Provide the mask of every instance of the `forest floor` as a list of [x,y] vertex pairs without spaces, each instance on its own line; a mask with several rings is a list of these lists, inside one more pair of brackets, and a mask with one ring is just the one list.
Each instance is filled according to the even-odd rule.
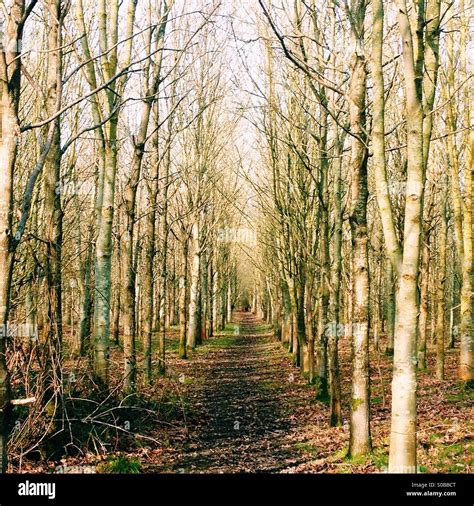
[[188,387],[185,397],[190,404],[193,419],[187,422],[187,440],[180,445],[171,444],[168,448],[158,453],[158,459],[147,470],[155,472],[208,472],[217,473],[240,472],[280,472],[294,468],[308,460],[306,453],[298,445],[298,432],[315,404],[313,391],[298,374],[281,345],[275,341],[269,327],[262,324],[251,313],[237,313],[229,335],[218,336],[199,349],[181,371],[181,379]]
[[[349,404],[351,384],[350,342],[341,338],[341,375],[344,424],[340,427],[328,427],[329,409],[327,403],[316,400],[315,390],[299,372],[285,348],[274,339],[272,329],[250,313],[234,313],[234,321],[224,331],[204,342],[185,361],[177,357],[178,338],[176,330],[170,334],[167,343],[167,375],[156,380],[145,396],[159,407],[154,413],[147,404],[143,411],[148,416],[139,413],[123,415],[116,423],[125,424],[125,430],[116,431],[115,444],[105,444],[102,458],[93,450],[65,458],[33,463],[23,462],[21,472],[58,472],[58,464],[62,465],[61,472],[81,472],[81,467],[100,472],[190,473],[280,472],[285,473],[369,473],[384,472],[388,461],[390,422],[390,390],[391,358],[371,350],[371,418],[373,454],[363,459],[348,459],[346,455],[349,441]],[[420,472],[454,473],[474,472],[474,432],[472,392],[462,392],[456,380],[457,349],[446,351],[446,380],[439,381],[433,376],[435,353],[428,354],[428,371],[419,373],[418,397],[418,462]],[[120,349],[112,353],[112,363],[120,367]]]

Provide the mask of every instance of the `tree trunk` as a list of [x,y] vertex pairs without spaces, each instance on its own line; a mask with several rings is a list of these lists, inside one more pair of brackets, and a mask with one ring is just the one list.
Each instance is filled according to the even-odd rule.
[[474,221],[473,217],[474,185],[474,132],[471,131],[469,141],[465,172],[464,219],[463,237],[464,249],[462,272],[461,307],[460,338],[460,358],[459,377],[466,387],[473,388],[474,384],[474,274],[474,258],[473,254],[474,248]]
[[[392,402],[389,471],[399,473],[416,473],[416,390],[417,386],[416,371],[416,353],[418,317],[417,284],[419,265],[422,212],[425,179],[423,155],[423,110],[421,101],[420,78],[414,51],[415,39],[410,26],[410,21],[404,2],[398,1],[398,23],[403,45],[403,68],[405,79],[406,98],[407,146],[407,178],[403,240],[403,256],[396,299],[395,341],[392,386]],[[423,58],[419,53],[417,58]]]
[[437,345],[436,368],[436,373],[437,379],[444,380],[444,358],[445,336],[445,314],[446,308],[445,299],[446,295],[445,291],[446,277],[446,260],[447,238],[447,181],[444,177],[444,187],[441,198],[441,229],[438,238],[438,248],[439,260],[437,270],[438,274],[437,293],[437,312],[436,335]]
[[97,208],[97,235],[95,251],[95,286],[93,322],[94,336],[94,376],[100,385],[106,386],[108,382],[109,343],[110,327],[110,305],[111,281],[112,233],[114,211],[115,182],[117,166],[117,154],[116,137],[117,119],[115,118],[110,122],[109,133],[110,140],[105,149],[102,183],[102,189]]
[[194,350],[198,339],[199,326],[199,320],[198,311],[200,310],[199,305],[199,283],[201,255],[199,232],[199,224],[196,219],[192,226],[192,256],[190,278],[191,283],[190,288],[189,317],[189,323],[187,341],[187,345],[189,349]]
[[20,132],[18,114],[21,85],[21,56],[19,52],[22,36],[24,23],[20,22],[24,14],[25,6],[24,0],[19,0],[11,4],[4,28],[7,44],[1,44],[0,51],[0,115],[2,122],[0,133],[0,323],[1,327],[0,338],[0,472],[5,474],[7,467],[7,456],[6,449],[11,411],[10,381],[6,363],[6,336],[5,330],[8,324],[10,304],[10,293],[15,246],[12,228],[14,171]]
[[[329,368],[330,423],[330,426],[338,426],[342,425],[341,401],[341,396],[339,366],[339,353],[338,349],[339,337],[340,313],[340,291],[342,268],[342,258],[341,254],[342,246],[342,229],[343,225],[342,220],[341,185],[342,161],[342,157],[336,163],[336,172],[334,176],[334,204],[335,208],[334,217],[333,256],[333,260],[331,268],[331,286],[329,306],[329,312],[332,325],[332,330],[328,338]],[[338,153],[342,152],[342,144],[339,140],[338,147]]]
[[[54,131],[51,144],[45,160],[43,179],[44,183],[44,210],[46,219],[45,230],[46,249],[45,268],[47,284],[47,296],[48,316],[46,332],[47,352],[44,383],[45,389],[43,402],[46,406],[50,401],[52,407],[55,403],[54,397],[62,393],[61,362],[62,334],[62,265],[61,258],[63,230],[63,214],[61,206],[61,160],[62,156],[60,142],[61,137],[59,116],[54,122]],[[48,116],[53,116],[60,103],[62,90],[62,31],[61,26],[62,16],[61,0],[49,0],[48,5],[49,20],[48,45],[48,68],[46,82],[47,89],[45,107]]]
[[187,328],[188,324],[187,313],[187,304],[188,298],[187,294],[188,276],[188,238],[182,239],[182,273],[179,280],[179,290],[180,288],[179,296],[180,332],[179,353],[179,357],[183,359],[187,359]]
[[369,292],[367,214],[368,189],[367,184],[367,150],[365,146],[365,104],[367,75],[363,47],[363,39],[357,37],[363,37],[363,21],[365,13],[365,4],[363,1],[355,15],[361,21],[361,25],[353,32],[356,43],[356,50],[352,57],[350,91],[350,110],[351,132],[359,137],[352,137],[351,169],[352,173],[351,182],[352,212],[350,218],[352,245],[353,313],[353,339],[352,343],[353,353],[351,423],[349,453],[351,457],[355,457],[368,454],[371,450],[370,421],[370,385],[369,362]]
[[418,325],[418,367],[421,371],[426,369],[427,343],[427,333],[428,311],[429,265],[430,261],[429,236],[425,236],[422,251],[421,278],[420,303],[420,313]]

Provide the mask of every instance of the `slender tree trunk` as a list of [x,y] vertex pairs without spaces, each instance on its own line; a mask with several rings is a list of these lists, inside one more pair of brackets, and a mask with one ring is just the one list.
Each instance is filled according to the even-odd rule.
[[213,334],[218,331],[219,319],[219,272],[216,264],[213,279]]
[[179,343],[179,357],[183,359],[187,359],[187,328],[188,324],[187,313],[187,304],[188,298],[187,294],[188,276],[188,238],[183,239],[182,254],[182,273],[179,282],[180,286],[179,299],[180,342]]
[[[331,270],[331,287],[329,307],[329,312],[333,327],[328,339],[329,365],[329,384],[330,406],[330,426],[342,426],[341,401],[340,379],[339,368],[339,353],[338,349],[340,317],[340,291],[342,267],[342,229],[343,225],[342,220],[341,183],[342,159],[340,158],[336,163],[336,172],[334,176],[334,199],[335,213],[333,244],[333,260]],[[342,145],[339,140],[338,153],[341,154],[342,150]]]
[[[398,0],[398,23],[403,45],[403,69],[405,78],[407,135],[407,185],[403,239],[403,256],[396,301],[395,343],[392,386],[392,403],[389,471],[401,473],[416,472],[416,390],[417,386],[416,369],[416,354],[418,315],[417,292],[423,200],[425,179],[423,153],[423,111],[421,99],[420,75],[414,51],[415,39],[410,26],[410,21],[405,2]],[[418,59],[423,57],[418,53]]]
[[112,228],[114,212],[115,181],[117,166],[117,151],[116,138],[117,118],[110,121],[109,134],[110,140],[105,149],[105,161],[103,179],[103,187],[99,206],[97,210],[97,235],[95,251],[95,287],[93,323],[94,333],[94,373],[97,381],[104,386],[108,384],[109,339],[110,331],[110,305],[111,281],[112,233]]
[[[54,122],[54,131],[51,144],[46,157],[43,176],[45,197],[44,202],[44,210],[47,221],[45,227],[46,253],[45,266],[47,285],[47,294],[48,316],[46,333],[47,347],[47,361],[45,381],[44,403],[54,405],[54,396],[62,396],[61,361],[62,335],[62,278],[61,274],[62,266],[61,258],[63,230],[63,214],[61,206],[61,170],[60,121],[58,117]],[[48,69],[46,81],[47,89],[45,107],[48,116],[53,116],[60,102],[62,90],[62,57],[61,0],[49,0],[48,5],[49,20],[48,45]]]
[[425,370],[427,366],[426,364],[427,350],[427,324],[428,320],[429,272],[430,254],[428,242],[430,237],[425,236],[425,238],[422,249],[421,280],[420,301],[420,310],[418,336],[418,368],[421,370]]
[[[95,379],[103,387],[108,385],[108,372],[110,325],[111,291],[112,233],[114,214],[118,146],[117,141],[117,133],[120,103],[127,77],[122,77],[114,81],[113,77],[117,71],[118,61],[117,55],[119,6],[119,2],[111,2],[110,10],[107,10],[107,1],[100,0],[97,7],[98,25],[98,45],[101,53],[100,62],[101,77],[103,81],[112,81],[101,93],[99,98],[95,98],[91,103],[94,120],[100,126],[98,132],[100,143],[99,147],[101,162],[99,169],[99,179],[96,200],[96,214],[97,230],[95,254],[95,284],[93,324],[94,354],[93,366]],[[91,90],[96,89],[99,82],[98,75],[90,49],[90,41],[84,18],[83,0],[76,0],[76,17],[82,35],[81,39],[82,49],[85,57],[84,68],[86,77]],[[134,25],[137,1],[129,0],[124,25],[124,43],[120,50],[124,56],[122,64],[126,67],[131,61]],[[103,117],[109,118],[108,122],[103,126]]]
[[[86,240],[87,244],[85,251],[85,258],[83,259],[79,255],[79,268],[80,274],[79,279],[81,296],[79,314],[79,338],[78,351],[80,356],[84,356],[89,353],[90,349],[91,322],[92,304],[92,289],[91,291],[92,278],[93,238],[93,225],[92,220],[88,225],[88,231]],[[78,232],[80,235],[81,231],[79,226]]]
[[17,153],[20,128],[18,114],[21,85],[21,56],[19,51],[23,30],[23,24],[22,20],[25,8],[25,0],[19,0],[11,4],[4,28],[4,35],[8,44],[2,44],[0,48],[0,115],[2,122],[2,126],[0,130],[0,327],[1,332],[0,339],[0,473],[6,472],[7,466],[7,456],[6,449],[11,411],[10,381],[6,363],[6,329],[8,324],[10,304],[10,294],[13,264],[14,260],[14,240],[12,228],[14,171]]
[[[232,318],[232,286],[230,276],[229,279],[227,289],[227,296],[226,303],[227,301],[226,314],[226,318],[227,322],[231,322]],[[258,313],[260,309],[257,310],[257,315],[260,317],[263,315],[259,314]],[[260,299],[259,301],[258,308],[260,308]]]
[[164,375],[166,371],[166,305],[168,286],[168,269],[167,271],[168,259],[169,227],[168,222],[168,195],[171,160],[171,154],[168,146],[167,150],[162,194],[163,198],[162,227],[161,234],[162,240],[161,263],[160,276],[161,282],[159,307],[160,305],[160,312],[163,316],[159,342],[159,361],[158,370],[160,374]]
[[386,260],[385,279],[385,285],[386,291],[385,295],[386,305],[386,323],[387,343],[385,351],[386,355],[392,356],[394,349],[395,314],[396,307],[395,306],[395,286],[393,272],[393,266],[391,260]]
[[214,293],[215,287],[215,282],[214,261],[214,252],[212,252],[209,260],[208,275],[208,284],[209,282],[208,291],[208,302],[209,306],[208,310],[209,316],[208,337],[212,337],[214,335],[215,319],[215,297]]
[[[314,359],[315,345],[315,339],[313,323],[314,318],[313,307],[313,283],[309,280],[305,291],[306,295],[306,301],[305,305],[306,311],[306,316],[305,331],[307,338],[307,359],[306,361],[307,365],[308,381],[311,385],[314,381],[315,373],[315,363]],[[279,341],[280,339],[280,335],[279,324],[274,322],[275,331],[275,335]],[[279,318],[280,308],[276,309]],[[279,307],[279,304],[275,305]]]
[[207,333],[208,311],[209,311],[208,304],[209,279],[208,276],[209,269],[208,268],[208,259],[206,253],[203,253],[203,256],[201,266],[202,273],[201,274],[201,297],[200,301],[201,309],[201,318],[199,336],[199,343],[197,344],[202,344],[203,340],[207,338]]
[[442,193],[441,212],[441,229],[438,238],[438,244],[439,260],[437,269],[438,273],[437,294],[437,311],[436,334],[437,344],[436,373],[437,379],[444,380],[444,359],[445,337],[445,314],[446,308],[445,299],[446,295],[445,291],[446,277],[446,260],[447,238],[447,187],[446,189],[447,180],[445,180],[444,188]]
[[469,144],[467,148],[467,156],[465,172],[464,219],[463,237],[464,250],[462,270],[461,311],[460,334],[460,358],[459,377],[466,387],[473,388],[474,384],[474,273],[474,258],[473,254],[474,250],[474,212],[473,208],[474,194],[474,132],[470,131]]
[[[402,258],[400,246],[394,222],[392,205],[390,198],[385,156],[385,93],[383,71],[383,61],[384,13],[383,0],[372,0],[373,16],[371,66],[373,86],[373,129],[372,133],[373,159],[378,207],[385,239],[385,248],[394,272],[398,274]],[[393,341],[388,349],[389,353],[393,353]]]
[[126,221],[123,239],[123,261],[125,282],[124,293],[124,307],[123,316],[124,334],[123,338],[124,342],[124,358],[123,389],[127,392],[134,392],[136,384],[136,331],[137,327],[136,300],[136,274],[134,268],[134,234],[135,222],[137,189],[141,171],[141,167],[144,151],[144,143],[135,144],[130,173],[125,190],[124,202]]
[[353,253],[352,268],[353,290],[353,355],[351,424],[349,453],[352,458],[369,453],[371,449],[370,422],[370,385],[369,362],[369,293],[367,211],[368,188],[367,183],[367,149],[365,145],[365,105],[367,72],[363,48],[363,21],[365,13],[365,3],[362,2],[353,14],[360,22],[357,28],[353,27],[356,50],[352,57],[350,91],[350,116],[352,133],[359,137],[352,137],[352,152],[351,156],[352,182],[351,186],[352,208],[350,219]]
[[194,350],[198,339],[197,335],[200,330],[198,326],[199,324],[199,318],[198,313],[200,309],[199,306],[199,283],[201,256],[199,232],[200,227],[196,216],[196,220],[192,226],[192,256],[190,278],[191,278],[190,291],[189,316],[189,323],[187,341],[187,345],[189,349]]
[[330,266],[329,247],[328,180],[328,163],[326,150],[327,134],[327,115],[324,115],[325,120],[322,128],[320,145],[323,155],[321,158],[321,168],[320,191],[323,198],[320,215],[321,238],[320,247],[320,258],[322,268],[319,279],[319,296],[318,313],[317,336],[317,372],[316,397],[322,400],[326,400],[329,394],[328,387],[328,334],[327,330],[330,292],[329,287]]

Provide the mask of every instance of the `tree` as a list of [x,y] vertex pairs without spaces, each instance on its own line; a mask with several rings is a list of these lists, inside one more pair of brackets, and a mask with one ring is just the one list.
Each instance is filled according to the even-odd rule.
[[354,48],[351,64],[351,76],[349,96],[349,109],[352,139],[351,164],[351,210],[350,219],[353,254],[352,262],[353,292],[353,365],[351,427],[351,432],[349,452],[351,456],[365,455],[371,451],[370,420],[369,323],[369,293],[367,213],[368,186],[367,179],[367,161],[365,103],[367,74],[364,50],[364,24],[366,5],[364,0],[355,0],[348,11]]
[[[81,38],[85,74],[90,90],[101,89],[98,97],[91,104],[93,117],[98,130],[100,139],[98,147],[100,154],[98,189],[96,199],[96,211],[97,231],[95,253],[95,288],[93,326],[94,352],[94,369],[97,380],[105,386],[108,381],[108,366],[111,296],[112,228],[113,224],[115,187],[117,168],[117,131],[120,111],[126,79],[131,64],[134,22],[137,4],[136,0],[130,0],[127,4],[127,11],[123,41],[118,40],[119,0],[111,0],[110,5],[104,0],[98,2],[99,57],[98,62],[92,57],[90,35],[87,31],[84,16],[84,0],[78,0],[76,7],[76,15]],[[118,45],[122,46],[121,52],[123,59],[119,68]]]

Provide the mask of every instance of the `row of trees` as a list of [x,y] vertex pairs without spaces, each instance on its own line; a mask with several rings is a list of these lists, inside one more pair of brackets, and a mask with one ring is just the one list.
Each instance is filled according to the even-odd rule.
[[391,472],[416,472],[416,401],[417,369],[427,368],[427,343],[436,345],[436,376],[444,379],[444,348],[459,346],[459,378],[463,387],[473,386],[473,194],[472,65],[468,58],[470,44],[468,26],[471,13],[464,2],[355,0],[343,2],[259,2],[262,15],[261,46],[266,56],[265,85],[260,88],[260,120],[255,120],[260,133],[263,172],[253,183],[260,199],[260,312],[274,323],[277,336],[287,343],[297,363],[317,387],[319,396],[330,398],[330,425],[341,425],[341,387],[338,362],[338,338],[344,335],[353,340],[350,456],[359,456],[371,452],[369,346],[380,349],[382,332],[387,335],[386,352],[393,356],[392,407],[389,468]]
[[[222,32],[214,24],[222,9],[219,1],[195,3],[173,1],[65,0],[14,0],[1,2],[2,45],[0,55],[1,90],[0,179],[0,300],[2,332],[0,355],[0,381],[1,469],[7,470],[6,442],[13,422],[12,405],[33,401],[32,412],[48,416],[40,427],[47,433],[64,426],[66,371],[71,375],[85,359],[98,392],[116,385],[127,395],[136,391],[139,384],[151,384],[157,374],[166,373],[166,330],[173,325],[180,327],[179,355],[183,358],[206,336],[225,325],[230,316],[235,280],[232,241],[221,232],[232,225],[232,208],[240,197],[235,175],[226,170],[232,163],[232,145],[236,130],[226,105],[231,85],[222,71],[226,56],[222,48]],[[122,378],[110,377],[110,345],[123,348]]]

